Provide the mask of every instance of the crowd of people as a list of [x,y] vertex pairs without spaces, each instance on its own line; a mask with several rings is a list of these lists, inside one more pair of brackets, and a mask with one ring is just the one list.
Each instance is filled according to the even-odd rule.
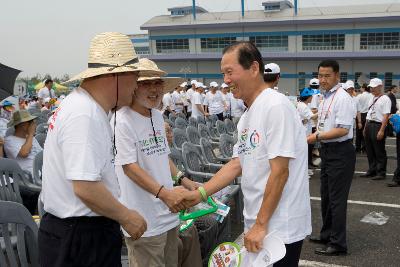
[[[39,237],[39,253],[42,266],[121,266],[122,231],[127,248],[130,266],[202,266],[198,234],[194,225],[183,234],[178,232],[179,222],[178,212],[196,205],[227,186],[240,176],[244,205],[244,245],[248,253],[242,266],[251,266],[257,252],[262,249],[263,240],[271,231],[282,240],[286,247],[286,255],[273,266],[298,266],[303,241],[310,235],[309,241],[324,245],[314,250],[316,254],[329,256],[346,255],[348,251],[346,232],[347,201],[355,169],[356,153],[367,153],[369,168],[364,176],[376,180],[385,179],[387,162],[385,139],[399,128],[394,86],[384,95],[382,79],[374,78],[357,90],[354,81],[340,82],[339,64],[333,60],[324,60],[317,66],[318,77],[311,80],[308,88],[300,88],[296,102],[279,92],[280,66],[274,63],[264,64],[261,54],[252,43],[243,41],[232,44],[224,49],[221,64],[224,81],[221,85],[214,81],[207,86],[197,80],[185,81],[180,78],[171,78],[151,60],[137,57],[130,39],[120,33],[101,33],[92,40],[89,53],[88,68],[68,81],[82,81],[67,97],[57,97],[52,87],[52,81],[48,79],[36,98],[24,99],[16,111],[6,100],[2,104],[1,117],[14,132],[0,141],[6,156],[16,160],[23,170],[32,173],[33,159],[43,150],[42,189],[40,199],[43,203],[45,213],[40,222]],[[162,117],[180,113],[195,118],[213,115],[222,120],[229,118],[237,125],[237,138],[232,158],[208,181],[203,184],[195,182],[169,158],[172,130]],[[318,235],[312,235],[309,178],[316,165],[321,167],[321,200],[322,226]],[[49,113],[47,138],[42,148],[34,137],[36,130],[34,110]],[[396,170],[393,180],[388,186],[400,186],[400,170]]]

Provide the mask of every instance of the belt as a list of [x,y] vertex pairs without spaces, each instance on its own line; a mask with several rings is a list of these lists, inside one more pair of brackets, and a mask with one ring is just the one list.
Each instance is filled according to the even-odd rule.
[[60,218],[53,215],[49,213],[45,213],[43,217],[44,218],[56,221],[66,225],[71,225],[77,223],[81,225],[93,225],[110,226],[115,225],[119,226],[119,224],[115,221],[109,218],[102,216],[86,216],[76,217]]
[[321,142],[321,145],[325,147],[335,146],[349,143],[352,143],[352,139],[349,139],[344,141],[338,142],[329,142],[325,143]]
[[371,120],[367,120],[368,123],[378,124],[382,124],[383,123]]

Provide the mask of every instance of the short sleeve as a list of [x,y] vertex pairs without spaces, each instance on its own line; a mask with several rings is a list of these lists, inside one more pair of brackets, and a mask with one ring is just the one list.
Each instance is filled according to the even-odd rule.
[[44,93],[42,89],[40,89],[38,93],[38,97],[40,98],[44,98]]
[[120,120],[117,119],[116,127],[115,132],[116,147],[118,152],[115,159],[115,165],[121,166],[137,162],[137,135],[132,131],[131,127],[127,121],[120,117]]
[[25,142],[20,142],[11,136],[10,137],[6,137],[4,141],[4,149],[7,156],[7,157],[15,159],[17,158],[21,148],[24,143]]
[[280,103],[271,107],[268,113],[263,122],[263,130],[265,134],[264,136],[266,143],[267,155],[268,159],[273,159],[279,157],[295,158],[296,145],[295,141],[296,137],[296,125],[298,125],[298,122],[294,121],[299,118],[291,112],[290,107],[284,104]]
[[385,101],[383,107],[382,113],[385,114],[390,114],[391,112],[391,101],[389,97],[385,97]]
[[194,94],[193,96],[193,100],[194,104],[198,105],[199,103],[201,106],[202,102],[201,99],[201,95],[199,94]]
[[335,115],[335,125],[344,125],[349,126],[353,125],[354,115],[354,105],[351,97],[346,93],[346,95],[342,95],[342,97],[337,99],[337,101],[335,107],[336,114]]
[[106,163],[106,161],[109,157],[109,155],[104,155],[104,142],[111,142],[111,140],[104,140],[104,135],[99,133],[104,133],[105,130],[102,123],[88,115],[84,114],[73,118],[67,121],[60,131],[60,135],[59,139],[66,172],[66,178],[71,180],[97,181],[101,180],[101,172]]

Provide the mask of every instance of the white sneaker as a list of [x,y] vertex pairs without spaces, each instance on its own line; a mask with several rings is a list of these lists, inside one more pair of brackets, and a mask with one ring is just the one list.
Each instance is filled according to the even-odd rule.
[[319,166],[321,163],[321,159],[319,158],[315,158],[312,162],[313,165],[315,166]]

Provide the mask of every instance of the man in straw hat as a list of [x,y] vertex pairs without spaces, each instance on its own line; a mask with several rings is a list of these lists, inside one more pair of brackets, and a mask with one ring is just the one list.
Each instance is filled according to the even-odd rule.
[[[121,200],[123,204],[141,213],[147,222],[147,230],[142,237],[136,240],[125,231],[126,242],[128,249],[130,266],[140,267],[178,266],[178,231],[179,219],[176,213],[186,207],[181,203],[183,198],[182,193],[187,190],[182,187],[173,187],[173,180],[191,189],[197,186],[184,176],[167,156],[170,152],[166,136],[163,117],[160,111],[156,109],[160,102],[164,92],[179,85],[183,81],[179,78],[162,78],[158,75],[153,77],[140,77],[138,81],[138,87],[135,91],[132,104],[128,107],[124,107],[117,111],[116,116],[121,119],[114,124],[113,118],[110,123],[116,127],[116,147],[118,151],[115,162],[118,179],[121,189]],[[159,70],[155,63],[147,59],[140,59],[143,65],[148,65],[150,69]]]
[[120,225],[136,240],[146,231],[146,223],[140,214],[126,207],[118,201],[120,190],[114,168],[114,158],[118,152],[115,148],[115,142],[107,115],[112,110],[131,103],[133,92],[137,85],[138,73],[150,75],[165,75],[162,71],[149,70],[140,64],[130,39],[125,35],[113,32],[106,32],[93,37],[89,51],[88,68],[69,81],[83,80],[80,86],[66,97],[52,117],[50,121],[45,147],[43,162],[43,182],[42,199],[46,213],[42,219],[39,231],[39,254],[42,266],[121,266],[121,246]]

